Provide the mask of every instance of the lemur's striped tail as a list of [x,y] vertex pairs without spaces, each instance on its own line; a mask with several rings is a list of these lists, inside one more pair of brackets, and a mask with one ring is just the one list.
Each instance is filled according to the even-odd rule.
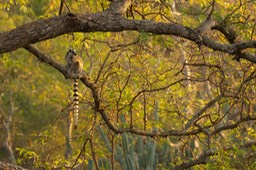
[[77,129],[78,125],[79,108],[79,102],[78,87],[78,79],[74,79],[74,83],[73,96],[73,106],[74,122],[74,128]]

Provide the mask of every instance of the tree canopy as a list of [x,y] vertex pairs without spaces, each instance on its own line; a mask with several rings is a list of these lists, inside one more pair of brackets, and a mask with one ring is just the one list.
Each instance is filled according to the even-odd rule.
[[[0,160],[28,168],[48,169],[67,168],[104,169],[256,169],[256,134],[255,130],[256,122],[256,29],[256,0],[250,0],[114,0],[98,0],[76,1],[66,0],[54,1],[10,0],[0,2],[0,65],[0,77],[1,81],[0,94],[0,110],[1,128]],[[66,67],[65,56],[69,48],[74,48],[84,61],[84,73],[79,76],[71,74]],[[80,111],[78,129],[73,130],[72,95],[72,80],[79,77]]]

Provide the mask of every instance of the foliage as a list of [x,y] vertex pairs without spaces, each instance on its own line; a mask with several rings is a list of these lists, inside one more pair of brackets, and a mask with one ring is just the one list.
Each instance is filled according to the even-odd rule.
[[[212,50],[176,36],[166,35],[157,35],[145,32],[125,31],[115,32],[71,33],[49,40],[38,43],[34,45],[57,62],[64,65],[64,57],[68,48],[75,48],[79,55],[83,56],[85,73],[97,86],[101,103],[101,107],[105,112],[109,121],[123,133],[114,132],[95,108],[95,100],[89,88],[80,83],[79,88],[81,94],[79,122],[78,130],[74,131],[71,142],[72,156],[65,160],[69,114],[66,108],[69,107],[72,88],[71,81],[66,79],[54,68],[36,59],[33,55],[22,49],[0,55],[0,116],[1,122],[6,121],[10,111],[10,98],[13,98],[15,111],[10,128],[17,163],[28,168],[43,168],[47,169],[62,168],[109,169],[113,167],[117,169],[169,169],[189,165],[185,168],[202,169],[256,169],[255,129],[256,111],[256,69],[255,64],[244,60],[236,61],[226,54]],[[131,14],[127,15],[128,19],[144,19],[162,22],[176,22],[191,28],[197,28],[207,17],[210,12],[211,3],[209,1],[157,0],[150,1],[134,0],[132,4]],[[0,1],[0,32],[7,31],[29,22],[58,15],[60,1],[53,1],[12,0],[8,1]],[[234,29],[237,35],[236,41],[250,41],[256,39],[255,30],[255,1],[216,0],[216,4],[212,16],[216,21],[225,23],[227,27]],[[78,13],[94,13],[104,11],[111,2],[102,0],[76,1],[66,0],[66,4],[71,12]],[[209,37],[222,43],[227,43],[225,37],[217,31],[210,31]],[[4,147],[1,141],[0,148],[0,160],[6,161]],[[4,142],[5,134],[0,133],[0,140]],[[0,123],[0,131],[4,131],[4,124]],[[248,49],[252,53],[256,53],[255,49]],[[66,5],[63,12],[68,13]],[[175,1],[176,8],[172,9]]]

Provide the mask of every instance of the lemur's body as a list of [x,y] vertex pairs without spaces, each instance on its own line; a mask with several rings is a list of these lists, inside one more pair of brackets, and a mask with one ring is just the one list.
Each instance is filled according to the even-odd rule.
[[[69,72],[73,74],[78,74],[78,75],[82,73],[83,69],[83,62],[81,57],[76,55],[76,52],[74,50],[70,49],[67,53],[65,57],[67,65],[66,66]],[[78,87],[78,79],[74,79],[74,86],[73,93],[74,91],[73,98],[73,108],[75,130],[77,128],[78,124],[79,105]]]

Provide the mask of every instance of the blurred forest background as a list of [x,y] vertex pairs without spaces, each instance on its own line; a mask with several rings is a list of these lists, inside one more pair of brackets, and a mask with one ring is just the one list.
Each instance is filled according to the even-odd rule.
[[[231,55],[215,51],[204,46],[200,47],[195,43],[179,37],[170,35],[155,35],[151,33],[134,31],[124,31],[120,32],[110,32],[72,33],[38,43],[33,45],[58,63],[65,64],[65,55],[69,48],[73,48],[83,57],[85,74],[97,85],[102,106],[110,123],[118,129],[130,129],[120,133],[114,132],[94,108],[94,99],[90,90],[79,81],[80,105],[79,125],[77,130],[72,130],[72,114],[67,109],[72,101],[72,80],[66,78],[52,67],[40,61],[25,49],[20,49],[0,55],[0,160],[32,169],[76,168],[87,169],[181,169],[189,168],[198,169],[256,169],[256,64],[243,59],[236,61]],[[126,13],[127,18],[140,20],[145,19],[160,22],[175,22],[191,28],[197,28],[210,14],[212,1],[208,0],[179,0],[133,0],[132,5]],[[26,23],[59,15],[60,1],[46,0],[0,0],[0,32],[8,31]],[[216,0],[212,18],[218,22],[222,22],[236,32],[236,41],[251,41],[256,39],[256,0]],[[96,13],[105,10],[111,2],[104,0],[66,0],[63,9],[62,13],[70,12],[77,14]],[[224,36],[213,30],[207,33],[209,37],[221,43],[228,43]],[[256,55],[255,49],[246,49]]]

